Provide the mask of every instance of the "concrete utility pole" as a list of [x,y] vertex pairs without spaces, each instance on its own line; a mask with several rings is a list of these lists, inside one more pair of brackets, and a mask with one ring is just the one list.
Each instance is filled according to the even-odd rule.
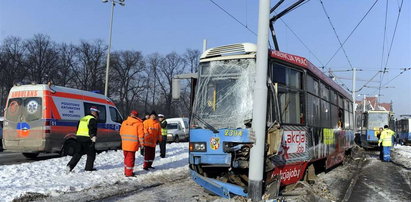
[[352,90],[353,106],[353,125],[354,123],[353,127],[354,135],[356,132],[356,112],[355,114],[356,108],[356,94],[355,96],[356,92],[356,69],[354,66],[353,70],[353,74],[352,87],[353,85]]
[[267,99],[268,90],[267,85],[268,52],[268,44],[269,38],[268,38],[270,14],[270,0],[259,0],[259,19],[258,28],[257,51],[257,58],[254,96],[253,107],[253,112],[252,129],[255,135],[256,142],[251,149],[249,168],[249,181],[248,190],[249,198],[254,201],[260,201],[262,198],[262,192],[263,190],[262,183],[264,168],[264,157],[265,145],[266,123]]

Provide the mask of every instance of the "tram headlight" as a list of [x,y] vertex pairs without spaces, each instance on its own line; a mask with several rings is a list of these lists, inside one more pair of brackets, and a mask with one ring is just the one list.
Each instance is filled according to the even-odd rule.
[[190,142],[189,147],[190,152],[206,152],[206,143],[204,142]]

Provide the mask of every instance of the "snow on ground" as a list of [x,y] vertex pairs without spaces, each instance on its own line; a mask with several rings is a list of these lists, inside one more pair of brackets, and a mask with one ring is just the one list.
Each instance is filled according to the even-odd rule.
[[411,169],[411,146],[409,146],[395,145],[391,152],[391,157],[392,161],[405,167]]
[[64,173],[66,165],[71,158],[70,156],[40,161],[15,165],[8,165],[0,166],[0,201],[11,201],[27,194],[37,193],[42,195],[57,196],[65,193],[76,192],[96,187],[108,186],[121,183],[126,183],[130,181],[141,181],[166,174],[188,172],[188,143],[167,144],[167,158],[163,159],[159,157],[159,150],[157,146],[156,157],[153,165],[156,169],[146,171],[142,169],[143,156],[136,152],[136,165],[134,171],[138,176],[129,178],[124,176],[123,156],[123,151],[110,151],[101,153],[96,156],[95,167],[98,170],[93,172],[84,171],[86,156],[85,154],[72,172],[68,174]]

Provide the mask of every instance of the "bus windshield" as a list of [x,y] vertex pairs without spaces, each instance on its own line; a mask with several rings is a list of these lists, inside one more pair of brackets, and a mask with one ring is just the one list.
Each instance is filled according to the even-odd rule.
[[8,104],[5,115],[5,119],[12,122],[28,122],[40,119],[42,116],[42,99],[39,97],[24,97],[20,98],[12,98],[8,100]]
[[368,129],[371,129],[383,127],[384,125],[388,125],[388,117],[389,119],[388,113],[368,113]]
[[197,128],[207,128],[207,124],[211,125],[214,129],[229,128],[245,128],[244,121],[252,118],[252,101],[255,70],[255,59],[234,59],[236,60],[213,61],[200,64],[200,75],[196,92],[196,96],[193,105],[192,127]]

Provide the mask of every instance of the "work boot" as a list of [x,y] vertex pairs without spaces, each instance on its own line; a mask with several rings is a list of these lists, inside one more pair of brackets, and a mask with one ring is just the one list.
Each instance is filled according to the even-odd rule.
[[70,173],[72,169],[71,170],[70,166],[66,166],[65,171],[66,174],[69,174]]

